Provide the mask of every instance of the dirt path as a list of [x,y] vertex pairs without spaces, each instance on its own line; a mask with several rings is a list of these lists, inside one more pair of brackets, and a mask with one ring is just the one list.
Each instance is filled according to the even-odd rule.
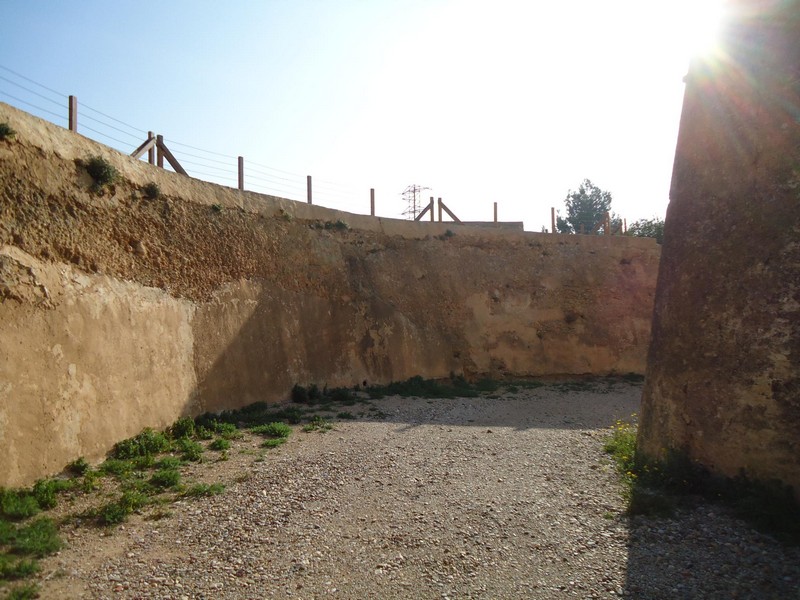
[[68,534],[69,548],[43,562],[42,597],[47,598],[502,598],[606,598],[621,595],[644,598],[797,598],[800,581],[799,555],[705,507],[671,520],[630,522],[624,515],[615,476],[601,449],[606,426],[637,411],[641,389],[637,385],[621,384],[592,391],[527,390],[497,399],[410,400],[393,398],[375,402],[389,417],[378,421],[345,421],[326,434],[296,432],[287,443],[257,463],[245,447],[227,462],[199,466],[213,479],[230,482],[225,494],[208,499],[182,501],[170,507],[172,514],[156,521],[138,517],[102,536],[97,529],[81,527]]

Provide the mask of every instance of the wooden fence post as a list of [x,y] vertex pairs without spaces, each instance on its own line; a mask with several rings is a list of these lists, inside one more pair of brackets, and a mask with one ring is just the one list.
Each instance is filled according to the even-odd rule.
[[312,204],[312,178],[309,174],[307,177],[307,202],[308,204]]
[[164,167],[163,135],[157,135],[156,137],[157,143],[156,141],[157,153],[156,151],[157,157],[157,165],[160,169]]
[[242,156],[238,156],[238,190],[244,190],[244,160]]
[[497,202],[494,202],[494,223],[497,223],[498,221],[498,206]]
[[375,192],[374,188],[370,188],[370,215],[374,217],[375,215]]
[[551,207],[551,233],[556,233],[556,209],[553,207]]
[[[442,220],[442,205],[441,198],[438,198],[438,220],[441,224]],[[433,202],[433,197],[431,197],[431,202]]]
[[[148,150],[148,163],[155,166],[156,162],[155,158],[156,156],[156,148],[153,144]],[[154,133],[152,131],[148,131],[148,141],[154,137]]]
[[68,106],[69,110],[69,119],[68,119],[70,131],[77,132],[77,124],[78,112],[77,97],[70,94]]

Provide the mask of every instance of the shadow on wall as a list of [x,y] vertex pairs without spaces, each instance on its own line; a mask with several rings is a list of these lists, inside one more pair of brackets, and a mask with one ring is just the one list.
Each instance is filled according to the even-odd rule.
[[362,382],[384,383],[422,373],[425,377],[442,377],[461,368],[454,360],[447,361],[439,350],[445,344],[443,332],[417,326],[403,314],[376,298],[354,301],[346,294],[313,295],[278,289],[262,283],[244,281],[228,286],[216,294],[215,299],[198,307],[193,322],[195,343],[194,360],[198,383],[194,394],[199,410],[214,412],[242,407],[255,402],[277,402],[287,400],[294,384],[350,388]]

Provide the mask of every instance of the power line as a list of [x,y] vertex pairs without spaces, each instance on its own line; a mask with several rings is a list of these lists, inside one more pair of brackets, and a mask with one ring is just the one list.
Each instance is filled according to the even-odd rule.
[[216,155],[228,158],[237,159],[238,157],[217,152],[207,150],[186,144],[175,141],[171,139],[167,140],[165,138],[165,142],[169,142],[169,144],[173,144],[179,146],[190,148],[194,150]]
[[18,73],[0,64],[0,68],[15,75],[16,76],[36,85],[53,93],[66,98],[67,95],[52,89],[36,81]]
[[28,92],[55,104],[63,107],[63,99],[60,101],[53,100],[53,99],[46,96],[28,88],[12,80],[2,76],[0,78],[5,81]]
[[26,101],[19,98],[0,89],[0,93],[21,103],[34,108],[43,112],[57,117],[63,120],[67,120],[64,116],[49,110]]

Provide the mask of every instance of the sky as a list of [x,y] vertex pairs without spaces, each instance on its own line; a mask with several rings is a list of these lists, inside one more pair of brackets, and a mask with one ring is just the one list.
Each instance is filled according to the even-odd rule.
[[523,221],[527,231],[550,227],[550,207],[564,211],[564,198],[586,178],[613,195],[612,210],[628,221],[665,216],[687,68],[692,55],[711,46],[720,10],[720,0],[481,0],[191,0],[112,2],[105,0],[3,0],[4,33],[0,38],[0,101],[67,127],[67,94],[79,99],[79,133],[130,154],[150,130],[160,134],[191,176],[236,187],[236,156],[244,156],[246,189],[306,201],[306,175],[313,177],[315,204],[368,215],[370,187],[375,189],[377,215],[404,219],[403,191],[410,185],[425,186],[422,197],[440,197],[461,220],[492,220],[495,201],[500,221]]

